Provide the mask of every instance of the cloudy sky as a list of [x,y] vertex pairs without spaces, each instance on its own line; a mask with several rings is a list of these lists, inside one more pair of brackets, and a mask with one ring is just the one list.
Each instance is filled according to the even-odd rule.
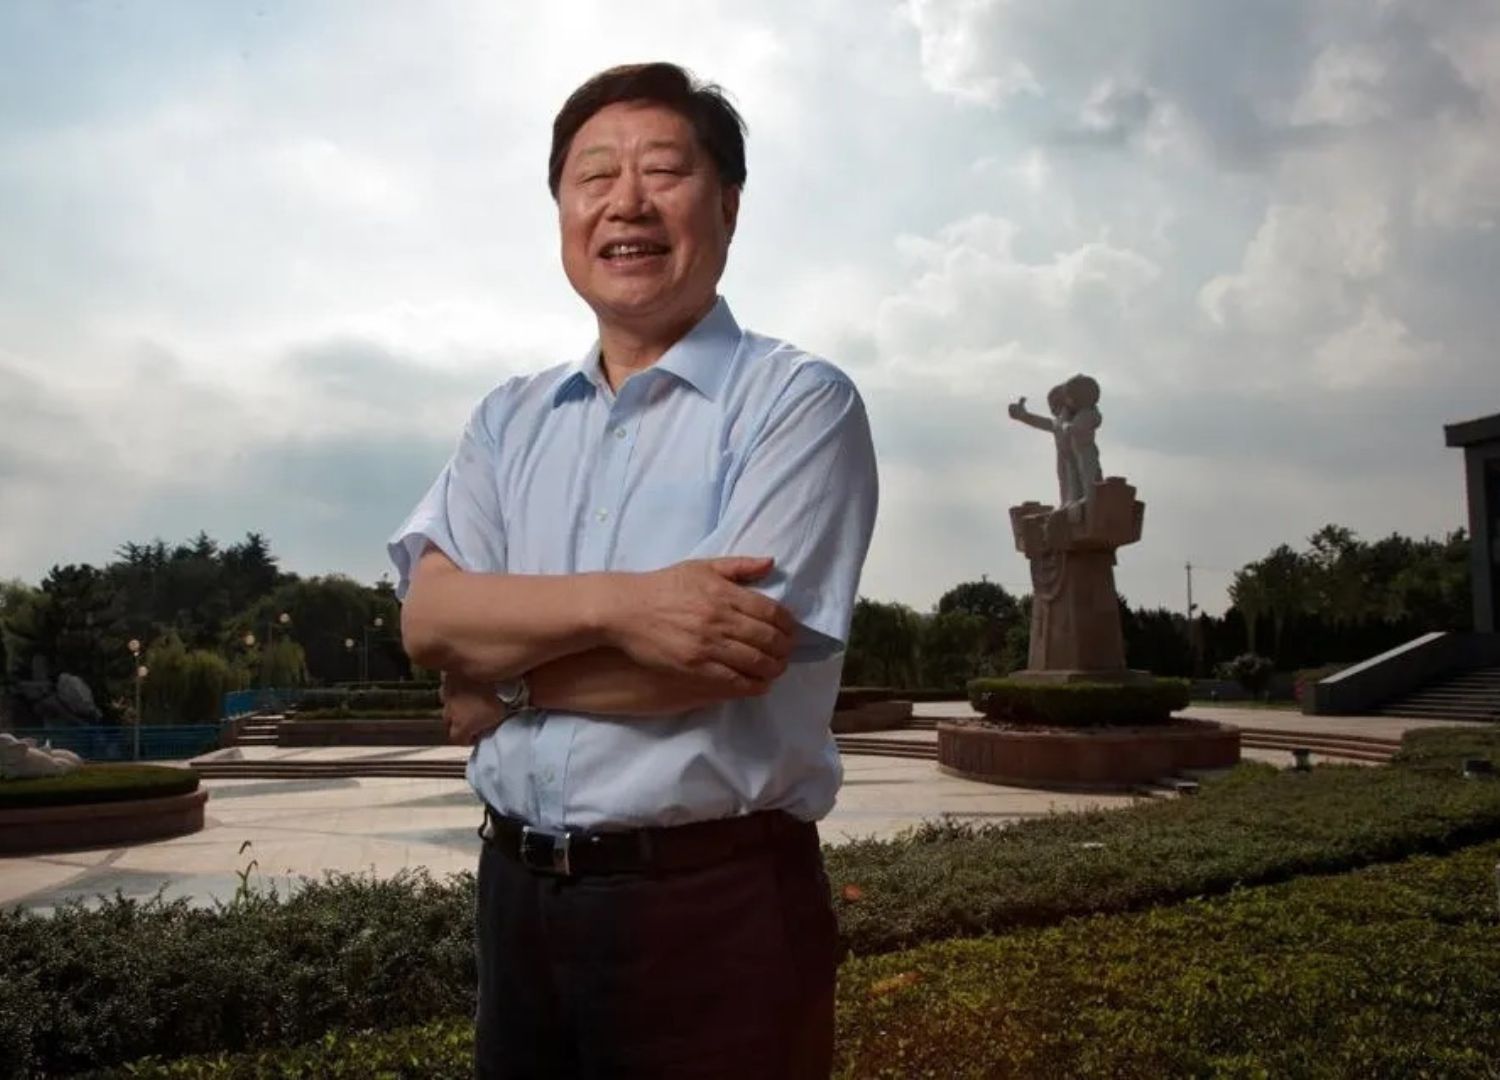
[[742,323],[827,355],[857,379],[872,413],[884,494],[863,593],[928,608],[947,585],[982,574],[1024,590],[1027,567],[1010,542],[1005,507],[1054,489],[1049,440],[1004,418],[1005,404],[1082,369],[1101,380],[1105,472],[1129,476],[1148,504],[1146,540],[1121,554],[1119,585],[1134,602],[1183,606],[1185,561],[1206,609],[1220,610],[1231,570],[1332,520],[1364,533],[1440,534],[1464,523],[1459,456],[1442,446],[1442,423],[1500,410],[1500,7],[1491,0],[966,0],[516,4],[5,0],[0,5],[0,575],[36,580],[55,562],[104,561],[122,541],[265,531],[289,570],[380,576],[383,541],[442,464],[473,401],[502,378],[572,358],[593,339],[592,319],[561,276],[545,167],[550,118],[573,85],[610,63],[672,58],[725,85],[749,121],[749,184],[724,292]]

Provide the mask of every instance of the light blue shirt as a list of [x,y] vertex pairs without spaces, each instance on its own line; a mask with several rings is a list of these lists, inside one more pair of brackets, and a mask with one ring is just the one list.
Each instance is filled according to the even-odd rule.
[[741,330],[723,299],[652,367],[631,376],[613,393],[600,368],[597,342],[578,362],[510,380],[489,394],[474,412],[448,465],[388,545],[404,598],[412,567],[430,541],[466,571],[530,574],[657,570],[687,559],[732,555],[772,556],[776,570],[753,587],[785,605],[800,622],[793,661],[768,693],[668,717],[621,717],[538,710],[513,716],[477,744],[467,765],[468,782],[494,809],[544,827],[628,828],[722,818],[773,808],[813,821],[830,811],[843,775],[830,727],[850,621],[878,504],[876,465],[866,412],[854,385],[837,367],[781,341]]

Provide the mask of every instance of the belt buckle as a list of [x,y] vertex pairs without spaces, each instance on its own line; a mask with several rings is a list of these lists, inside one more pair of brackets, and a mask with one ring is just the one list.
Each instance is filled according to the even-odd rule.
[[520,862],[529,869],[544,874],[566,877],[572,874],[569,856],[571,835],[568,831],[557,832],[522,826],[519,853]]

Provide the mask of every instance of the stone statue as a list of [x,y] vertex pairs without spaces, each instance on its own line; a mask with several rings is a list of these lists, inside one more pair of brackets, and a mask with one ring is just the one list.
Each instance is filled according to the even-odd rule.
[[1091,377],[1079,374],[1052,388],[1047,398],[1051,419],[1027,411],[1024,396],[1008,408],[1010,418],[1055,435],[1059,492],[1059,510],[1073,508],[1076,519],[1077,509],[1092,498],[1097,484],[1103,480],[1095,433],[1102,422],[1102,417],[1097,407],[1100,395],[1099,383]]
[[1127,671],[1113,570],[1117,548],[1140,541],[1145,506],[1123,477],[1103,477],[1095,437],[1101,423],[1099,383],[1086,375],[1077,375],[1054,387],[1047,396],[1050,418],[1028,412],[1023,397],[1007,409],[1011,418],[1054,435],[1060,500],[1055,508],[1032,500],[1010,508],[1016,547],[1030,562],[1033,591],[1031,644],[1028,668],[1011,676],[1024,681],[1135,681],[1139,674]]
[[0,780],[21,779],[62,775],[69,773],[80,767],[82,762],[79,756],[68,750],[51,748],[49,744],[39,748],[33,738],[20,739],[9,733],[0,732]]

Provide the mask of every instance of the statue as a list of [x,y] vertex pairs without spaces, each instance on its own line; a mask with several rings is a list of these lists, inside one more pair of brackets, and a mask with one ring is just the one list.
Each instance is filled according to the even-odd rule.
[[0,780],[23,779],[64,775],[80,767],[82,762],[79,756],[68,750],[51,748],[49,743],[39,748],[33,738],[20,739],[9,733],[0,732]]
[[1082,507],[1094,494],[1095,486],[1103,480],[1095,433],[1103,420],[1097,406],[1101,391],[1096,380],[1081,373],[1052,388],[1047,398],[1051,419],[1029,412],[1025,407],[1026,397],[1022,397],[1007,409],[1010,417],[1029,426],[1053,433],[1056,445],[1059,492],[1059,510],[1067,509],[1077,521]]
[[1010,508],[1016,546],[1030,561],[1033,590],[1031,649],[1027,669],[1015,677],[1037,681],[1134,681],[1135,675],[1125,669],[1124,649],[1113,576],[1116,549],[1140,540],[1145,505],[1135,499],[1135,490],[1122,477],[1103,477],[1095,435],[1103,419],[1098,408],[1101,388],[1095,379],[1077,374],[1048,392],[1050,419],[1027,411],[1024,396],[1008,408],[1009,417],[1055,436],[1059,498],[1056,508],[1032,501]]

